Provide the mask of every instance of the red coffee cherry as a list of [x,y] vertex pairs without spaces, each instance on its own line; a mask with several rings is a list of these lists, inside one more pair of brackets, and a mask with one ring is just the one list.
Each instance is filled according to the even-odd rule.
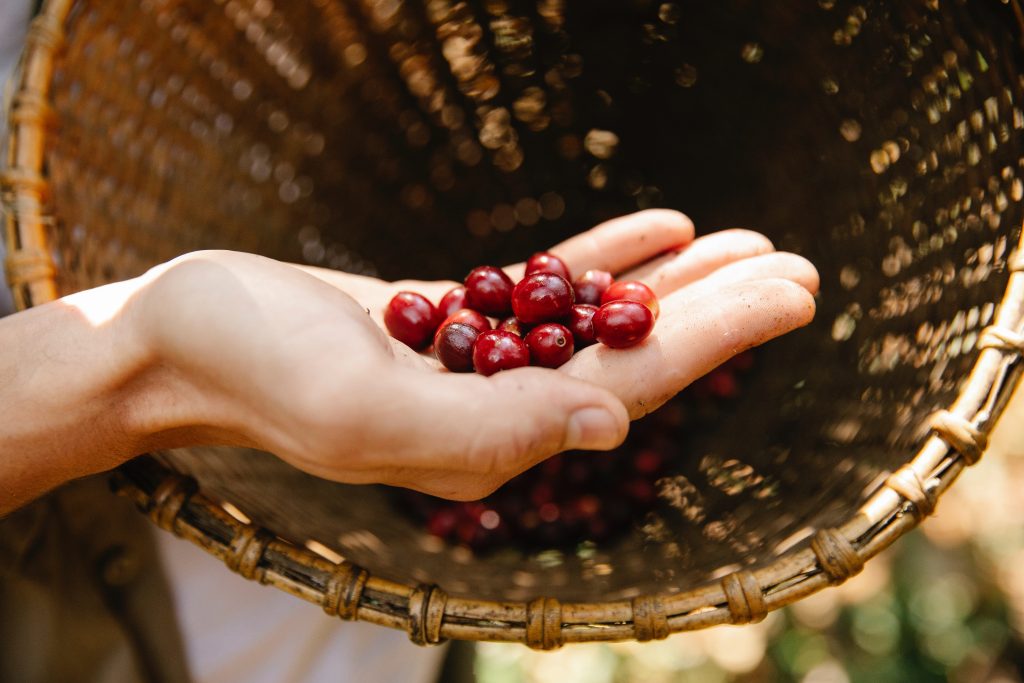
[[530,352],[531,361],[533,365],[550,368],[556,368],[562,365],[572,357],[574,350],[573,334],[569,329],[559,323],[544,323],[536,327],[527,334],[525,340]]
[[656,496],[656,491],[654,485],[649,481],[640,477],[625,481],[623,488],[627,496],[642,505],[647,505],[651,503]]
[[576,304],[585,304],[597,306],[601,305],[601,298],[606,289],[614,282],[611,274],[605,271],[597,270],[587,270],[573,282]]
[[471,325],[458,322],[451,322],[440,328],[434,336],[433,344],[435,357],[449,370],[453,372],[473,372],[473,351],[474,345],[480,333],[478,329]]
[[513,287],[513,282],[502,270],[491,266],[482,266],[472,270],[467,276],[464,282],[465,290],[465,305],[486,315],[496,317],[505,317],[512,311],[511,298]]
[[500,371],[529,365],[530,356],[528,348],[523,340],[511,332],[500,330],[490,330],[479,335],[473,349],[473,365],[478,373],[488,376]]
[[441,327],[451,323],[461,323],[469,325],[478,330],[478,332],[483,332],[491,329],[491,323],[484,315],[474,310],[466,308],[462,308],[449,315],[441,324]]
[[512,307],[516,317],[521,321],[528,324],[547,322],[562,319],[568,315],[573,304],[574,296],[572,288],[568,281],[557,275],[549,273],[535,273],[526,277],[515,286],[512,295]]
[[529,275],[537,272],[545,272],[558,275],[571,282],[571,277],[567,266],[563,260],[549,252],[538,252],[533,255],[527,260],[525,270],[525,275]]
[[413,292],[400,292],[391,299],[384,312],[384,320],[386,328],[391,336],[416,350],[422,350],[429,344],[437,324],[437,311],[431,302],[421,295]]
[[647,448],[638,451],[633,456],[633,469],[637,472],[646,475],[654,475],[660,470],[664,461],[664,456],[660,451],[654,448]]
[[725,365],[726,365],[742,372],[750,370],[753,365],[753,352],[749,350],[739,353],[726,361]]
[[612,348],[625,348],[638,344],[650,334],[654,325],[654,315],[647,306],[637,302],[621,300],[605,304],[594,314],[593,323],[595,338],[600,342]]
[[733,371],[726,367],[720,367],[713,370],[703,378],[703,382],[708,389],[711,395],[720,398],[735,398],[739,393],[739,384]]
[[432,535],[442,538],[447,538],[455,529],[459,520],[459,516],[457,510],[452,508],[439,508],[430,515],[426,525],[427,531]]
[[623,300],[634,301],[644,304],[650,308],[656,319],[660,312],[659,302],[653,291],[644,283],[637,281],[619,281],[610,285],[605,291],[601,299],[602,305],[612,301]]
[[443,319],[449,317],[459,309],[466,308],[465,301],[465,287],[461,286],[457,286],[446,293],[440,301],[437,307]]
[[496,329],[508,331],[520,337],[524,337],[529,328],[514,316],[510,316],[499,323]]
[[593,317],[599,307],[586,304],[578,304],[573,306],[570,312],[567,325],[573,335],[576,350],[579,350],[596,342],[593,325]]

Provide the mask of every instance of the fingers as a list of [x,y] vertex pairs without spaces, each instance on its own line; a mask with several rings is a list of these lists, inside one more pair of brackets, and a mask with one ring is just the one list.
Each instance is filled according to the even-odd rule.
[[707,276],[716,270],[731,263],[775,251],[770,239],[759,233],[741,229],[731,229],[710,234],[697,239],[682,249],[653,260],[622,275],[620,279],[642,280],[660,296],[667,294]]
[[567,374],[611,389],[627,407],[632,420],[651,412],[692,382],[735,354],[809,323],[813,318],[815,307],[813,296],[803,286],[786,279],[773,278],[726,285],[697,297],[688,295],[685,289],[661,301],[662,313],[651,337],[635,347],[616,350],[597,345],[584,349],[560,369]]
[[778,278],[787,279],[800,285],[813,295],[819,291],[820,280],[818,272],[812,263],[799,255],[786,252],[772,252],[740,260],[723,266],[703,279],[692,287],[698,287],[702,290],[722,287],[726,285],[754,280]]
[[[375,420],[367,426],[367,442],[378,444],[378,453],[372,463],[375,475],[385,482],[411,485],[409,472],[433,472],[430,492],[452,498],[471,499],[481,497],[520,472],[554,454],[569,449],[606,450],[619,446],[628,431],[629,418],[625,407],[610,391],[556,372],[538,368],[524,368],[498,373],[491,377],[437,373],[400,373],[401,388],[389,410],[394,420]],[[463,490],[437,490],[445,482],[459,482]],[[440,472],[451,472],[452,476],[432,481]]]
[[[668,250],[678,248],[690,243],[695,235],[692,221],[683,214],[672,210],[653,209],[638,212],[610,220],[565,241],[548,250],[565,261],[574,276],[589,269],[598,269],[618,273],[652,258]],[[517,264],[505,269],[513,280],[521,279],[524,272],[524,264]]]
[[[727,264],[700,281],[663,300],[664,315],[658,325],[660,344],[667,345],[682,342],[696,364],[687,370],[683,379],[673,378],[662,368],[648,369],[649,378],[642,378],[643,364],[635,359],[621,356],[622,350],[609,355],[608,362],[621,367],[609,369],[602,364],[600,368],[589,367],[588,371],[598,373],[613,388],[619,374],[638,382],[620,395],[628,402],[632,417],[636,418],[654,409],[699,376],[716,366],[739,349],[754,345],[805,323],[813,313],[813,303],[809,309],[805,306],[806,298],[797,290],[787,290],[783,280],[789,280],[813,295],[818,289],[818,273],[810,262],[797,255],[786,253],[768,253]],[[738,297],[749,289],[763,296],[773,286],[780,286],[784,294],[779,310],[766,329],[752,330],[745,314],[731,323],[749,337],[743,340],[734,336],[729,346],[714,346],[714,326],[702,325],[697,336],[680,326],[679,318],[694,319],[696,307],[706,300],[712,307],[731,297]],[[496,486],[503,481],[483,479],[477,473],[467,474],[457,469],[428,468],[381,471],[374,476],[387,476],[393,484],[448,497],[461,497],[478,494],[477,485]],[[773,300],[764,299],[762,306],[749,313],[763,323],[772,313]],[[513,458],[511,462],[521,461],[531,466],[536,460],[531,456],[524,460]],[[507,378],[503,372],[490,381],[500,383]],[[693,357],[693,348],[707,355]],[[743,299],[739,298],[732,306],[743,306]],[[662,359],[669,366],[677,365],[670,359]]]

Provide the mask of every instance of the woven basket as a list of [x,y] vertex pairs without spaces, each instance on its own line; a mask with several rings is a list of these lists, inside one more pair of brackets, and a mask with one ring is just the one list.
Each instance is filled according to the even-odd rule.
[[21,308],[116,279],[196,248],[231,248],[387,277],[457,278],[472,265],[513,261],[608,217],[655,205],[684,209],[699,226],[749,225],[820,266],[824,282],[815,324],[763,348],[737,410],[706,420],[659,485],[659,504],[626,536],[568,552],[521,553],[512,548],[482,556],[439,542],[394,509],[381,487],[351,487],[314,479],[265,454],[218,449],[167,452],[135,460],[116,473],[116,486],[162,527],[197,543],[243,575],[321,605],[328,614],[406,629],[417,644],[450,638],[515,641],[546,650],[569,642],[663,638],[673,632],[762,619],[767,612],[845,580],[929,514],[963,468],[976,463],[1021,371],[1024,258],[1018,250],[1024,193],[1024,123],[1018,0],[806,2],[797,7],[740,0],[706,3],[339,0],[49,0],[32,27],[11,103],[3,184],[10,249],[6,272]]

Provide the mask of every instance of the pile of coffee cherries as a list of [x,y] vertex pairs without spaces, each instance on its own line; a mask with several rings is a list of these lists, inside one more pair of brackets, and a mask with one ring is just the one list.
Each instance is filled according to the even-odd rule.
[[607,542],[626,533],[643,519],[658,503],[659,480],[680,471],[700,447],[692,441],[702,428],[736,412],[743,388],[754,365],[753,352],[747,350],[701,378],[655,412],[632,425],[628,441],[613,452],[567,452],[555,456],[522,473],[482,500],[469,502],[451,501],[404,489],[393,489],[393,500],[397,508],[429,533],[449,544],[465,547],[478,554],[514,549],[524,553],[552,549],[570,551],[582,541]]
[[432,346],[435,357],[452,372],[476,372],[485,375],[528,365],[556,368],[568,361],[576,351],[597,342],[613,348],[625,348],[638,344],[650,335],[659,312],[658,299],[651,289],[639,281],[614,281],[611,273],[590,269],[574,280],[564,262],[553,254],[541,251],[527,260],[524,279],[515,284],[503,270],[490,266],[477,267],[468,274],[463,285],[450,290],[435,307],[426,297],[414,292],[399,292],[389,303],[383,315],[388,334],[419,352]]
[[[740,377],[750,369],[751,355],[743,353],[701,379],[653,414],[633,425],[627,443],[612,453],[562,453],[517,476],[487,498],[471,502],[450,501],[402,489],[394,490],[395,504],[433,536],[480,553],[512,547],[527,551],[570,548],[582,540],[604,541],[626,532],[657,504],[658,480],[672,473],[676,460],[688,451],[687,437],[715,414],[728,414],[740,392]],[[488,266],[472,269],[462,285],[447,292],[436,306],[420,294],[401,291],[388,304],[383,318],[391,336],[420,352],[432,347],[434,355],[449,371],[485,374],[528,365],[556,368],[570,359],[575,352],[597,342],[616,349],[636,345],[649,336],[659,313],[658,298],[644,283],[614,280],[610,273],[592,269],[573,279],[563,260],[544,251],[527,260],[524,278],[516,284],[500,269]]]

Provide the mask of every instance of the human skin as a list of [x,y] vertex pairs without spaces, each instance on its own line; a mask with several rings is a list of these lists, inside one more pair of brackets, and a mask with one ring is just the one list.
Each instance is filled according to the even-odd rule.
[[[384,281],[228,251],[195,252],[163,264],[134,279],[81,292],[0,320],[0,517],[68,480],[112,468],[150,450],[197,445],[233,445],[263,449],[316,476],[351,483],[385,483],[458,500],[478,499],[544,458],[567,449],[608,450],[622,443],[631,420],[655,409],[693,381],[733,355],[811,322],[819,279],[813,265],[797,255],[775,252],[767,238],[746,230],[721,231],[695,240],[692,223],[680,213],[655,209],[615,219],[551,248],[575,274],[594,267],[646,282],[659,295],[662,313],[651,336],[636,347],[619,351],[592,345],[557,370],[522,368],[487,376],[446,373],[432,357],[416,353],[383,333],[382,309],[396,292],[411,289],[437,302],[456,282]],[[522,277],[522,263],[505,269],[515,281]]]

